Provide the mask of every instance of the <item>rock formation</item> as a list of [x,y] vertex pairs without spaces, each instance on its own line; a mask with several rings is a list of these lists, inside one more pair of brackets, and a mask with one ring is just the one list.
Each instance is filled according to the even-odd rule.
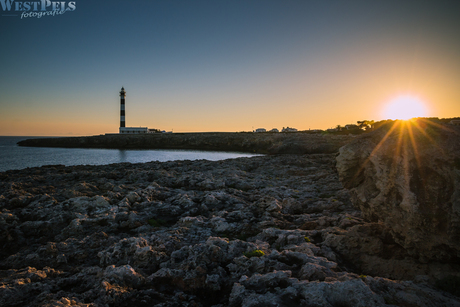
[[[124,163],[102,166],[49,166],[0,173],[0,306],[318,306],[459,306],[460,299],[435,287],[432,267],[412,258],[389,234],[389,228],[382,223],[364,221],[359,210],[352,205],[349,194],[339,182],[335,167],[335,154],[261,156],[220,161],[178,161],[137,164]],[[452,268],[447,264],[439,264],[441,272],[447,272]]]
[[460,263],[460,127],[435,124],[425,119],[410,122],[398,121],[390,123],[375,132],[361,136],[351,143],[341,148],[337,161],[337,167],[342,183],[350,192],[353,204],[360,209],[367,220],[382,223],[390,229],[392,236],[397,243],[422,262],[434,261],[452,263]]

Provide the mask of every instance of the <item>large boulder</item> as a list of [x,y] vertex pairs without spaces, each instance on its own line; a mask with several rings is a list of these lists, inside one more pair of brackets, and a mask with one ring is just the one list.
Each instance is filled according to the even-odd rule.
[[460,258],[460,127],[439,124],[425,119],[410,121],[392,121],[374,132],[361,136],[351,143],[341,148],[337,160],[337,169],[341,180],[345,188],[349,189],[353,204],[362,210],[364,217],[371,221],[384,223],[390,230],[396,242],[402,246],[411,254],[418,257],[423,262],[431,260],[455,262]]

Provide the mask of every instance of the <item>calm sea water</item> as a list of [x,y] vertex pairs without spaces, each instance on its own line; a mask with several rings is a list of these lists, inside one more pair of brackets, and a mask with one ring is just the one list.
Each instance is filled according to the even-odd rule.
[[227,152],[194,151],[192,150],[127,150],[105,149],[56,148],[22,147],[16,145],[20,140],[29,139],[35,137],[10,137],[0,136],[0,172],[8,170],[21,169],[29,167],[36,167],[45,165],[62,164],[67,166],[76,165],[101,165],[124,162],[139,163],[155,161],[190,160],[204,159],[214,161],[232,158],[254,156],[254,154]]

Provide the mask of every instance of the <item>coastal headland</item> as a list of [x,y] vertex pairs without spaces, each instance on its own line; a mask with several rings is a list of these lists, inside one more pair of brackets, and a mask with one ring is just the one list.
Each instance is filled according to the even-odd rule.
[[30,139],[19,142],[18,146],[47,147],[80,148],[132,149],[178,149],[224,151],[229,151],[268,154],[294,154],[327,153],[337,152],[339,148],[355,138],[350,135],[333,135],[304,133],[300,132],[294,133],[254,133],[244,132],[238,133],[211,132],[207,133],[160,133],[132,135],[124,134],[110,134],[94,136],[44,138]]

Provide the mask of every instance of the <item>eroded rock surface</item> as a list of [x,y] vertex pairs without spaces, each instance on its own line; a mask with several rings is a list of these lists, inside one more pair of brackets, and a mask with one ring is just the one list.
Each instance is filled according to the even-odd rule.
[[364,217],[370,221],[381,222],[389,228],[395,241],[423,262],[434,260],[460,264],[460,127],[448,125],[443,126],[431,124],[427,121],[419,120],[409,124],[401,121],[394,122],[373,133],[361,136],[351,143],[341,148],[337,161],[337,167],[343,185],[349,189],[353,203],[362,210]]
[[[348,193],[337,179],[334,154],[263,156],[212,162],[204,160],[66,167],[58,165],[0,173],[0,306],[332,306],[459,306],[460,298],[434,288],[432,267],[412,258],[392,237],[383,223],[363,221],[360,210],[353,207]],[[439,263],[439,272],[451,272],[451,267]]]

